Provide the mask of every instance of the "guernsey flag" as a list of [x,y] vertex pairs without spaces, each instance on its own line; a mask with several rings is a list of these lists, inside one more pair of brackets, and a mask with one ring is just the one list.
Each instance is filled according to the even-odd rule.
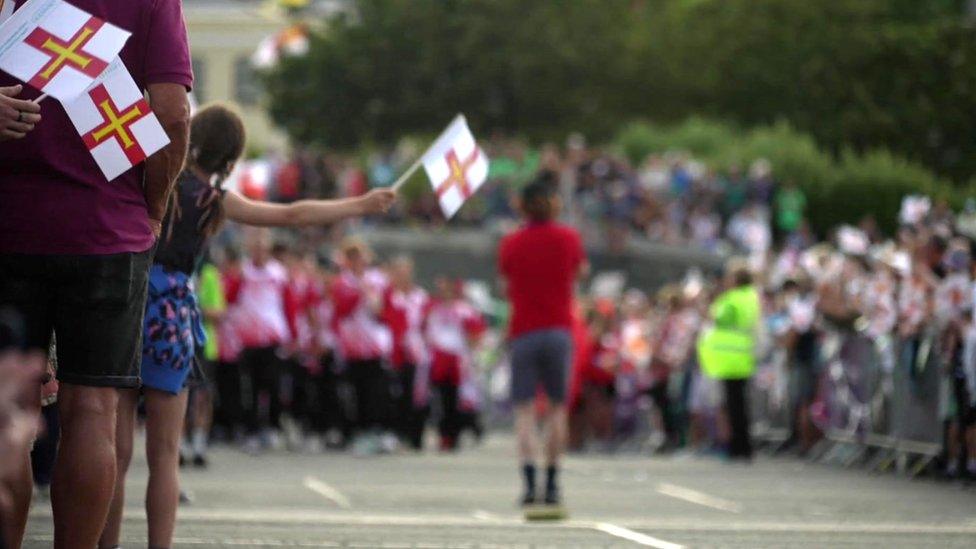
[[[0,69],[45,93],[64,101],[69,101],[85,91],[121,51],[130,33],[98,18],[61,0],[30,0],[4,22],[0,34]],[[12,0],[3,0],[5,6],[14,4]]]
[[169,143],[169,139],[157,118],[152,112],[142,93],[120,59],[116,58],[95,84],[72,101],[64,103],[64,108],[107,180],[111,181]]
[[450,219],[486,180],[488,169],[488,158],[477,144],[463,115],[458,115],[427,151],[421,159],[425,170],[437,196],[441,208],[446,218]]

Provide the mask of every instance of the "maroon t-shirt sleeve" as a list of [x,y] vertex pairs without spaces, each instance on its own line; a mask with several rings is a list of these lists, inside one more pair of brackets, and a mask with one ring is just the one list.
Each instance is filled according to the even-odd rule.
[[192,87],[193,80],[192,67],[186,28],[180,0],[156,0],[151,11],[146,37],[145,80],[146,85],[161,83],[182,84],[189,91]]

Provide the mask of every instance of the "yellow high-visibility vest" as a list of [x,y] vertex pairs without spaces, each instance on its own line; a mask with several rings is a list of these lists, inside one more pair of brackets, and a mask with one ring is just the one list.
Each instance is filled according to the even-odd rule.
[[709,313],[715,324],[700,335],[697,345],[698,358],[703,372],[708,376],[719,379],[742,379],[750,377],[755,369],[755,355],[756,333],[761,314],[761,306],[757,289],[750,285],[729,290],[720,295],[712,305]]

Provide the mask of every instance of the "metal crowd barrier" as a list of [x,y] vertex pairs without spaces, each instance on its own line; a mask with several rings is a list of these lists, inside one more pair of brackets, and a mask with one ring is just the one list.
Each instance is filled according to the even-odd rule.
[[[917,339],[902,341],[892,338],[875,339],[851,330],[831,330],[821,336],[815,422],[825,436],[807,456],[816,461],[850,467],[862,467],[874,472],[896,471],[912,476],[922,474],[942,452],[942,360],[934,327]],[[753,387],[753,432],[757,440],[772,451],[778,450],[789,440],[793,429],[794,401],[790,387],[794,373],[781,350],[774,350],[759,371]]]

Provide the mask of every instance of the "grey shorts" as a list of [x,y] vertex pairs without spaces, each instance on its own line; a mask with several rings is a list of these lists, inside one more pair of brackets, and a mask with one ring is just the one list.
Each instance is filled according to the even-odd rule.
[[553,403],[561,403],[565,401],[567,390],[567,383],[572,355],[572,341],[569,331],[565,329],[544,329],[530,332],[520,336],[510,342],[512,380],[511,385],[513,402],[519,405],[535,398],[537,389],[540,385]]

